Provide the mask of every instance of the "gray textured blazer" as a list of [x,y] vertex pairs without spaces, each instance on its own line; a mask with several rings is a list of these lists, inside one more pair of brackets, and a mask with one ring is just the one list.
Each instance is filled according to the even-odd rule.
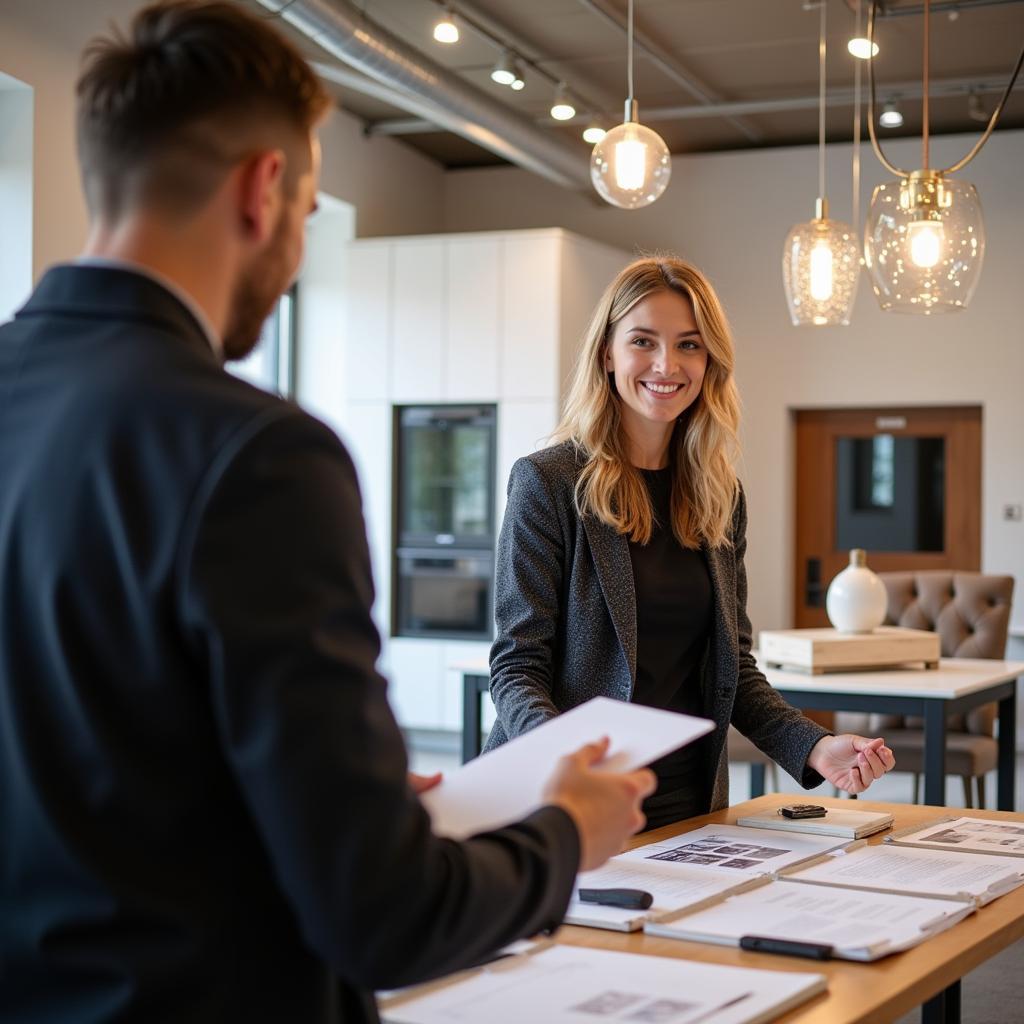
[[[499,716],[486,745],[488,750],[597,695],[630,701],[636,677],[637,630],[635,593],[627,538],[591,516],[579,517],[572,493],[584,460],[570,441],[517,460],[509,477],[507,506],[498,544],[495,612],[497,635],[490,654],[491,694]],[[714,594],[714,623],[701,678],[705,713],[717,726],[709,744],[708,783],[712,811],[728,806],[727,730],[730,722],[807,788],[820,784],[822,777],[805,765],[811,749],[827,732],[784,701],[759,672],[751,652],[751,627],[746,611],[747,584],[744,564],[746,520],[745,499],[741,491],[731,526],[731,545],[704,548]]]

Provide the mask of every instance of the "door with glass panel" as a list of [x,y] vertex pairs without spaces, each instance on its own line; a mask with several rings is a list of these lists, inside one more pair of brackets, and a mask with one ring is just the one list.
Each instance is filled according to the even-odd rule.
[[865,548],[869,566],[877,572],[934,569],[978,570],[981,561],[981,408],[963,407],[800,411],[796,413],[796,516],[794,620],[795,627],[828,626],[824,600],[829,582],[848,564],[851,548]]

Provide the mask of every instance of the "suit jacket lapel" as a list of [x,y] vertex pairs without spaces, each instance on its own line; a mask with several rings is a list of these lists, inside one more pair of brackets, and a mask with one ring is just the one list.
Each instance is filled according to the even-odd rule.
[[636,672],[637,631],[635,590],[627,538],[590,515],[583,517],[584,526],[595,565],[602,592],[620,644],[625,654],[630,676],[630,690],[635,686]]

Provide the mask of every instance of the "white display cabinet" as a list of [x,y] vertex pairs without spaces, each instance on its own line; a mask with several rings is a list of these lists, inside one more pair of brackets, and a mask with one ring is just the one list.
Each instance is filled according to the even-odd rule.
[[489,642],[390,637],[393,407],[401,404],[494,403],[497,407],[496,517],[500,526],[509,471],[516,459],[544,445],[555,426],[581,338],[601,292],[631,256],[627,253],[559,229],[364,239],[349,243],[344,262],[348,312],[344,334],[345,379],[338,382],[338,421],[360,475],[376,585],[375,616],[384,639],[381,667],[389,679],[389,695],[400,723],[406,728],[459,731],[461,721],[460,674],[451,666],[488,660]]

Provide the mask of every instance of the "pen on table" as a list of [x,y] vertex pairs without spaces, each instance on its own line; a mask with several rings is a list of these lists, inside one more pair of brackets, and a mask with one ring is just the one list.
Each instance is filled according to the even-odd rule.
[[747,950],[797,956],[818,960],[826,960],[832,958],[834,947],[827,944],[804,942],[763,936],[745,935],[740,938],[740,948]]
[[578,890],[580,902],[626,909],[636,909],[645,910],[650,908],[653,903],[653,897],[651,893],[639,889],[621,888],[582,888]]

